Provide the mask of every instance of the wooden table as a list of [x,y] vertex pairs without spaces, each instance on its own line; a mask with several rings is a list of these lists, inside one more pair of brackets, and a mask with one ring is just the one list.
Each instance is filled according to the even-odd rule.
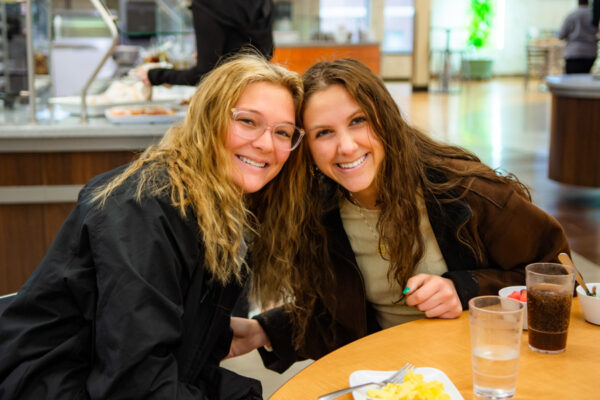
[[[444,371],[466,400],[477,399],[473,392],[470,347],[469,317],[467,310],[459,318],[450,320],[434,319],[422,319],[387,329],[353,342],[317,360],[284,384],[270,399],[274,400],[315,399],[320,395],[348,386],[348,377],[354,370],[396,370],[406,362],[411,362],[418,367],[433,367]],[[528,348],[527,330],[523,334],[515,399],[600,399],[600,327],[589,323],[584,320],[578,299],[574,299],[566,350],[563,354],[552,355],[536,353]],[[339,398],[349,400],[353,397],[349,394]]]

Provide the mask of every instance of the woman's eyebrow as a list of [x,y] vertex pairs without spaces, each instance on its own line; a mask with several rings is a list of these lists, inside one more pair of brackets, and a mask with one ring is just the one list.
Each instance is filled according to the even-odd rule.
[[362,109],[358,108],[358,109],[350,114],[348,118],[350,120],[358,115],[365,114]]
[[327,128],[330,126],[326,124],[319,124],[321,125],[316,125],[304,128],[308,131],[311,131],[317,129]]
[[[261,112],[257,110],[249,108],[239,107],[234,107],[235,109],[247,112],[251,112],[258,115],[265,120],[268,118]],[[294,120],[280,121],[275,123],[275,125],[284,124],[296,125],[295,124],[295,118]]]

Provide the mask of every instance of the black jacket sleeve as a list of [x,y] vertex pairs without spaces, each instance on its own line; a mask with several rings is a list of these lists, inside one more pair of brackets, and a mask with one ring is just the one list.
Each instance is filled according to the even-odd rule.
[[260,355],[266,368],[282,373],[289,368],[292,364],[300,359],[297,355],[293,346],[292,339],[292,325],[288,315],[284,312],[282,308],[274,308],[254,317],[265,331],[271,343],[272,351],[269,351],[262,347],[258,349]]
[[220,57],[227,52],[226,43],[227,28],[220,24],[219,21],[212,17],[195,4],[191,6],[196,44],[196,65],[191,68],[183,70],[169,69],[161,68],[148,70],[148,78],[152,85],[168,84],[179,85],[187,85],[194,86],[200,81],[201,77],[212,69],[217,63]]

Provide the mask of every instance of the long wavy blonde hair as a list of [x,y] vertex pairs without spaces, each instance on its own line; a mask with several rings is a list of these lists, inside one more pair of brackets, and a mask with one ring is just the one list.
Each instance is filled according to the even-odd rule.
[[[245,196],[231,178],[232,165],[225,144],[232,109],[246,87],[251,83],[264,82],[280,85],[288,90],[293,98],[296,116],[304,93],[299,75],[254,54],[240,54],[227,60],[204,77],[190,101],[188,112],[182,124],[172,126],[158,144],[149,147],[118,176],[94,194],[101,207],[112,192],[134,174],[139,174],[136,198],[169,193],[172,205],[184,216],[193,213],[202,236],[206,267],[218,281],[225,283],[233,278],[239,280],[245,275],[247,265],[240,252],[244,244],[244,236],[254,232],[254,243],[267,252],[255,258],[260,264],[276,259],[272,268],[289,269],[291,253],[281,250],[287,239],[281,230],[297,225],[299,216],[297,203],[299,188],[304,186],[298,152],[293,151],[279,175],[257,193]],[[262,264],[256,266],[256,270],[277,280],[255,279],[266,287],[260,292],[269,297],[277,297],[280,287],[289,288],[285,275],[280,272],[263,272],[267,269]]]
[[[385,154],[375,178],[378,191],[377,203],[381,210],[377,226],[381,244],[385,244],[390,262],[388,279],[397,281],[402,288],[424,253],[424,241],[419,230],[420,220],[417,204],[418,190],[422,190],[426,202],[450,202],[460,200],[468,191],[469,177],[477,177],[497,182],[504,182],[526,198],[530,199],[528,190],[511,174],[504,176],[482,164],[477,156],[461,148],[437,142],[407,123],[403,118],[397,105],[381,79],[362,63],[353,59],[318,62],[303,74],[305,95],[303,109],[311,97],[333,85],[342,85],[357,103],[364,113],[372,131],[384,146]],[[303,247],[307,256],[297,263],[293,279],[297,307],[290,311],[297,326],[297,346],[304,335],[307,321],[317,301],[321,300],[330,305],[334,305],[330,288],[333,272],[328,261],[327,246],[323,237],[310,238]],[[307,207],[307,227],[317,234],[324,235],[321,220],[324,211],[336,207],[341,196],[348,196],[347,191],[338,184],[322,174],[313,174],[308,184],[311,191],[322,195],[310,197]],[[463,225],[456,234],[459,241],[469,248],[479,262],[485,262],[486,252],[479,237],[473,236]],[[460,168],[453,160],[473,161],[468,169]],[[303,150],[306,163],[315,164],[306,146]],[[457,193],[446,200],[436,200],[449,192]]]

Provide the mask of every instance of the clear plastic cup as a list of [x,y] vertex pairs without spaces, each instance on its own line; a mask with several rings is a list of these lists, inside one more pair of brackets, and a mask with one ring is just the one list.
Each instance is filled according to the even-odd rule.
[[526,279],[528,299],[527,303],[529,347],[536,352],[553,354],[562,353],[566,348],[567,337],[574,286],[574,275],[572,271],[561,264],[547,263],[535,263],[526,266]]
[[473,298],[469,302],[473,380],[474,393],[481,398],[490,399],[505,399],[512,398],[515,394],[522,333],[524,304],[513,299],[496,296],[481,296]]

